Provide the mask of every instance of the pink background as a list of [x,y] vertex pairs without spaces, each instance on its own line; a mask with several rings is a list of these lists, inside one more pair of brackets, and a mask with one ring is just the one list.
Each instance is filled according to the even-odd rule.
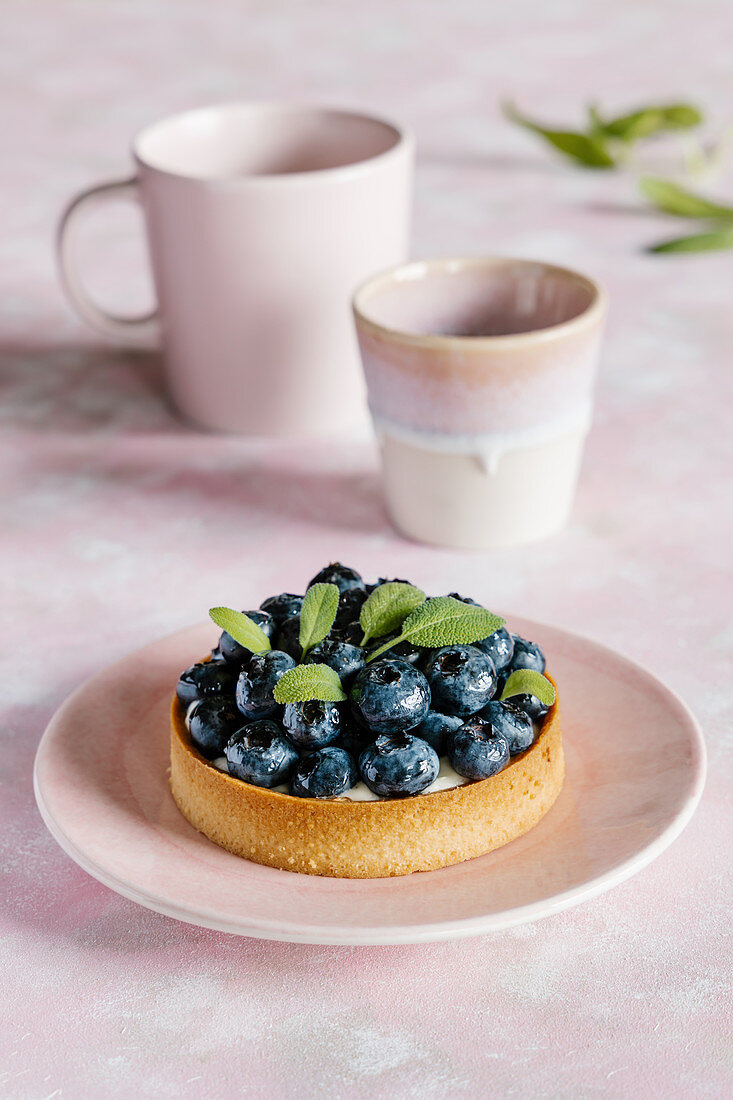
[[[732,10],[723,0],[675,2],[437,3],[81,3],[9,0],[3,6],[2,99],[4,146],[0,239],[0,352],[2,356],[2,661],[3,755],[0,841],[5,875],[0,960],[3,976],[0,1095],[16,1098],[302,1096],[722,1097],[732,1092],[729,969],[732,671],[730,466],[732,253],[654,258],[640,248],[680,227],[640,208],[632,174],[584,173],[565,166],[498,116],[500,95],[569,125],[588,97],[622,110],[648,98],[690,96],[709,108],[712,131],[730,124]],[[77,869],[46,834],[33,804],[30,765],[49,715],[80,680],[142,643],[203,617],[210,603],[251,604],[269,592],[299,588],[322,563],[338,556],[368,574],[405,575],[434,591],[457,587],[491,604],[588,633],[647,665],[684,696],[703,722],[711,769],[701,808],[682,837],[653,866],[609,894],[533,926],[453,944],[392,948],[325,948],[252,942],[179,924],[122,900]],[[384,518],[372,443],[271,445],[193,434],[172,417],[160,392],[155,357],[103,347],[67,310],[57,286],[50,250],[55,217],[69,193],[97,179],[128,172],[127,140],[144,122],[176,109],[229,97],[303,96],[382,111],[414,126],[420,145],[413,254],[494,251],[576,265],[605,282],[612,305],[593,430],[572,525],[543,546],[477,555],[441,552],[400,541]],[[134,309],[147,301],[134,216],[123,211],[90,234],[89,263],[106,303]]]

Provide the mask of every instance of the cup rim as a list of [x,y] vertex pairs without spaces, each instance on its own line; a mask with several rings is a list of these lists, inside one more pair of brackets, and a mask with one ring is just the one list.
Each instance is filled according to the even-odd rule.
[[[131,154],[138,168],[142,168],[172,179],[210,186],[294,186],[322,182],[324,178],[351,178],[371,169],[376,165],[414,149],[415,139],[411,130],[384,117],[354,108],[329,105],[317,102],[283,99],[267,100],[231,100],[178,111],[149,123],[137,132],[131,143]],[[142,153],[141,146],[154,130],[189,117],[228,112],[240,108],[250,108],[264,111],[334,115],[376,123],[392,131],[397,140],[385,151],[346,164],[297,172],[248,174],[233,176],[197,175],[191,172],[179,172],[159,165]]]
[[[522,344],[552,341],[590,326],[605,315],[607,308],[607,293],[599,282],[571,268],[542,261],[510,256],[465,255],[456,257],[450,256],[411,261],[393,266],[369,278],[359,286],[352,296],[352,309],[358,327],[392,342],[425,349],[445,350],[458,348],[464,352],[510,349]],[[591,293],[590,303],[576,316],[555,324],[522,332],[496,335],[461,335],[420,333],[381,324],[368,316],[368,299],[382,287],[411,279],[425,278],[438,272],[451,274],[471,268],[496,268],[510,265],[533,267],[570,277],[583,284]]]

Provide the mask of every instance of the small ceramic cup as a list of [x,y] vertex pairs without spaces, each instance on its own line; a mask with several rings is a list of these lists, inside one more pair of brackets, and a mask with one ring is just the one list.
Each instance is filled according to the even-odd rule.
[[[369,428],[349,302],[354,289],[370,272],[404,260],[407,253],[414,142],[410,135],[389,122],[354,112],[289,103],[233,103],[193,110],[150,125],[133,143],[134,177],[92,188],[72,201],[62,216],[58,236],[59,268],[65,290],[81,316],[104,335],[123,343],[161,344],[172,401],[187,419],[210,429],[254,435],[323,435]],[[143,208],[157,299],[155,314],[147,317],[118,317],[101,308],[86,289],[78,264],[76,229],[89,209],[120,199],[138,201]]]
[[387,506],[397,529],[410,538],[442,546],[471,549],[520,544],[545,538],[563,527],[571,510],[585,439],[591,423],[594,378],[606,308],[605,292],[592,280],[566,268],[523,260],[477,257],[413,262],[368,280],[355,294],[353,306],[371,413],[380,444]]

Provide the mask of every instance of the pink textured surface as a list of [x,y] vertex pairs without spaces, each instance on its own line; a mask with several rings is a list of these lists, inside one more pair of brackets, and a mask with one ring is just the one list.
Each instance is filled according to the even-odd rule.
[[[3,498],[2,842],[5,876],[0,957],[4,981],[0,1085],[8,1097],[393,1096],[723,1097],[731,1092],[729,918],[731,647],[730,372],[730,254],[659,260],[641,254],[640,244],[676,231],[667,219],[639,213],[631,177],[579,173],[558,163],[499,119],[495,101],[505,93],[563,123],[592,95],[620,109],[648,97],[695,94],[719,125],[729,122],[731,9],[723,0],[655,5],[630,2],[487,5],[312,3],[78,3],[10,0],[3,7],[4,200],[0,208]],[[707,736],[711,772],[699,811],[681,838],[643,874],[586,905],[533,926],[457,943],[395,948],[322,948],[249,941],[190,927],[123,901],[77,869],[45,832],[32,800],[31,763],[39,735],[58,702],[85,677],[146,640],[201,618],[207,605],[298,585],[335,555],[372,574],[409,575],[436,591],[457,585],[479,598],[597,636],[663,676],[696,710]],[[416,129],[419,145],[414,254],[493,250],[578,266],[607,284],[612,305],[592,434],[572,526],[542,546],[478,555],[444,553],[399,541],[383,516],[372,446],[258,445],[190,433],[172,418],[160,396],[155,359],[100,346],[66,309],[55,283],[50,244],[56,213],[73,189],[128,169],[124,146],[142,123],[180,107],[234,97],[293,95],[359,105],[403,119]],[[128,220],[101,225],[89,255],[106,301],[131,310],[147,302]]]

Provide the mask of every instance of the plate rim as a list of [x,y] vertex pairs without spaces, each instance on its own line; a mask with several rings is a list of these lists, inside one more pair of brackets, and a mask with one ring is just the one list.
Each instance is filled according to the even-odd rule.
[[351,926],[345,934],[339,925],[310,928],[299,922],[270,921],[267,925],[240,918],[236,921],[217,917],[214,913],[186,908],[138,889],[99,865],[68,838],[44,801],[39,765],[45,746],[52,738],[58,719],[93,682],[115,666],[143,650],[201,627],[205,624],[192,624],[133,649],[86,679],[64,700],[51,717],[38,744],[33,764],[33,790],[39,813],[50,834],[64,852],[86,873],[119,895],[150,910],[191,925],[245,937],[271,941],[341,946],[380,946],[444,941],[488,934],[534,922],[567,910],[597,896],[629,879],[660,856],[684,830],[694,814],[704,790],[707,768],[707,752],[701,726],[686,702],[656,674],[606,644],[584,634],[542,621],[515,615],[514,620],[520,619],[542,629],[559,632],[610,655],[613,659],[641,672],[677,706],[686,720],[697,753],[688,794],[676,815],[654,839],[611,869],[551,897],[491,914],[435,923],[409,926]]

